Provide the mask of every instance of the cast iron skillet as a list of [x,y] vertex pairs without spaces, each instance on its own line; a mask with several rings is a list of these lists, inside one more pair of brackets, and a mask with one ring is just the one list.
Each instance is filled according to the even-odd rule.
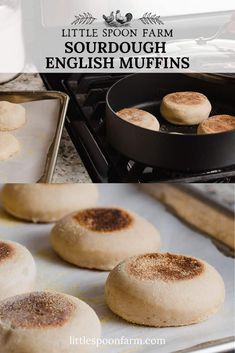
[[[197,91],[206,95],[212,103],[213,109],[211,115],[224,114],[235,115],[235,107],[234,103],[235,85],[233,81],[208,75],[189,76],[182,74],[141,73],[128,76],[115,84],[109,91],[107,96],[106,120],[108,141],[114,148],[132,160],[145,164],[149,166],[181,171],[202,171],[213,170],[224,167],[235,165],[235,131],[208,135],[196,135],[197,126],[176,126],[169,123],[162,118],[160,112],[160,102],[165,95],[172,92],[181,91]],[[116,112],[124,108],[129,108],[136,107],[141,108],[154,114],[160,122],[161,126],[160,133],[138,127],[125,121],[117,116]],[[182,135],[172,134],[172,132],[184,133]]]

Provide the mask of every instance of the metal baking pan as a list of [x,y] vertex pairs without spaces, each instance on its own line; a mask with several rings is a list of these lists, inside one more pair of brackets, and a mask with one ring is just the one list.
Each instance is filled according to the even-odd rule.
[[229,337],[227,338],[213,341],[201,344],[187,349],[181,350],[172,353],[233,353],[235,349],[235,337]]
[[[230,131],[222,133],[207,135],[196,135],[197,126],[177,126],[169,123],[160,115],[160,105],[161,101],[166,94],[178,91],[197,91],[203,93],[208,97],[212,104],[213,109],[211,115],[224,114],[235,115],[235,109],[233,92],[235,88],[235,80],[224,76],[204,74],[185,75],[185,74],[140,73],[128,76],[115,84],[108,92],[107,99],[106,119],[108,139],[110,143],[113,147],[124,155],[133,160],[154,167],[158,167],[171,170],[186,171],[207,171],[230,166],[235,165],[235,156],[234,152],[235,142],[235,131]],[[158,117],[161,125],[161,131],[157,132],[141,128],[125,121],[117,116],[116,112],[124,108],[129,108],[134,107],[143,109]],[[171,134],[173,132],[182,134]]]
[[60,103],[60,107],[57,126],[55,135],[48,151],[44,170],[42,176],[39,181],[43,183],[51,183],[53,176],[56,164],[59,148],[65,120],[69,101],[69,97],[64,93],[57,91],[11,91],[7,92],[0,92],[0,100],[5,100],[14,103],[23,103],[36,101],[40,100],[44,100],[57,99]]

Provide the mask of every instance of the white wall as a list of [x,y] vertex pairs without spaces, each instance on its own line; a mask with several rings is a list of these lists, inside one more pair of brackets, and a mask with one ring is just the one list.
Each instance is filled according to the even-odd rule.
[[213,1],[211,0],[135,0],[60,0],[41,0],[43,5],[44,13],[44,24],[49,26],[60,25],[64,25],[68,24],[68,20],[72,19],[76,13],[88,11],[95,15],[98,19],[102,20],[102,14],[108,14],[114,10],[120,9],[123,13],[132,12],[136,18],[141,16],[148,11],[164,16],[180,14],[200,13],[216,11],[231,10],[235,8],[234,4],[234,0]]

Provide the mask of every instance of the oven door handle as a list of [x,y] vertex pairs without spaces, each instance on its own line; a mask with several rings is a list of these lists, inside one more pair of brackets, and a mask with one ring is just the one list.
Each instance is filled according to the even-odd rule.
[[[95,140],[92,134],[84,122],[80,120],[72,121],[67,120],[66,124],[68,129],[70,130],[70,135],[74,135],[73,142],[78,150],[84,153],[85,151],[85,157],[89,163],[85,162],[87,170],[91,177],[96,182],[101,182],[108,181],[109,168],[109,164],[107,160],[103,154],[99,146]],[[95,177],[94,169],[99,176],[98,180],[96,175]],[[88,167],[91,163],[92,167]]]

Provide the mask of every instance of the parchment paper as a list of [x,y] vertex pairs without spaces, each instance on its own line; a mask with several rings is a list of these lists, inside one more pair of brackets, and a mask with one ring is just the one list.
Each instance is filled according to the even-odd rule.
[[8,160],[6,161],[0,161],[0,183],[12,183],[16,182],[21,183],[33,183],[38,181],[43,174],[45,166],[48,151],[55,135],[58,122],[59,110],[59,100],[54,99],[52,100],[41,100],[22,104],[26,109],[27,122],[23,127],[10,133],[16,136],[20,142],[21,148],[20,152]]
[[[53,225],[34,225],[18,222],[1,211],[0,220],[0,239],[10,239],[19,242],[24,245],[31,251],[35,258],[38,270],[38,278],[37,285],[38,289],[49,289],[64,292],[76,296],[85,301],[96,311],[102,323],[103,336],[112,338],[124,336],[130,338],[140,337],[145,338],[149,337],[166,339],[166,344],[162,346],[129,346],[107,345],[99,348],[99,353],[129,353],[133,352],[150,353],[158,352],[167,353],[190,347],[200,343],[234,335],[234,260],[226,257],[212,244],[211,240],[192,230],[179,221],[176,217],[166,211],[162,205],[132,185],[106,185],[99,186],[101,195],[99,204],[126,207],[140,214],[154,224],[160,230],[163,246],[162,250],[196,256],[212,264],[222,274],[226,287],[226,301],[221,311],[207,321],[193,326],[174,328],[148,328],[129,324],[111,313],[104,303],[104,283],[109,273],[79,269],[64,262],[57,257],[51,249],[48,240],[48,234]],[[194,295],[203,296],[202,292]]]

